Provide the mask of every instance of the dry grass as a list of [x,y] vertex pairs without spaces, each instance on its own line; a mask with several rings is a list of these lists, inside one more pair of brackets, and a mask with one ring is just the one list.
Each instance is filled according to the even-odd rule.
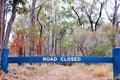
[[98,77],[102,77],[109,76],[110,73],[112,75],[110,71],[111,71],[109,66],[109,69],[108,66],[98,65],[91,65],[87,72],[88,73],[92,75],[96,78]]
[[72,66],[65,66],[54,64],[42,64],[40,67],[38,64],[34,64],[31,66],[25,65],[27,66],[23,66],[13,65],[14,64],[10,65],[9,70],[8,77],[12,79],[10,80],[112,80],[112,69],[111,65],[101,65],[95,64],[90,65],[80,64],[76,64]]
[[0,80],[11,80],[1,69],[0,71]]

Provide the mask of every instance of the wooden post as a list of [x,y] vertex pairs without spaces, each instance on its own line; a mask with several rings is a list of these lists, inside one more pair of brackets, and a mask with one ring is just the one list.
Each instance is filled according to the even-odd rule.
[[8,73],[8,69],[7,71],[8,67],[8,57],[9,49],[3,48],[5,49],[2,49],[1,64],[2,70],[6,73]]
[[118,80],[119,77],[120,79],[120,48],[114,48],[112,49],[113,61],[113,76],[114,80]]

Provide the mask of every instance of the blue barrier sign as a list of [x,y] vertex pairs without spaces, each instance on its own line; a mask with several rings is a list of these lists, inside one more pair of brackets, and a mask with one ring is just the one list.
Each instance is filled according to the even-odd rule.
[[50,62],[76,62],[79,63],[77,62],[90,63],[88,62],[95,63],[112,63],[113,60],[112,57],[92,57],[94,56],[90,57],[86,57],[74,56],[38,56],[34,57],[8,57],[8,63],[31,63],[29,62],[34,63],[42,62],[41,63],[47,62],[45,63]]
[[8,57],[9,49],[2,49],[1,63],[1,67],[4,72],[7,73],[8,71],[8,64],[11,63],[42,63],[57,62],[71,62],[69,63],[73,62],[80,63],[78,62],[85,63],[112,63],[113,65],[113,80],[117,80],[117,78],[120,74],[120,48],[113,48],[112,51],[112,57],[106,57],[90,56],[86,57],[88,56],[42,56],[26,57]]

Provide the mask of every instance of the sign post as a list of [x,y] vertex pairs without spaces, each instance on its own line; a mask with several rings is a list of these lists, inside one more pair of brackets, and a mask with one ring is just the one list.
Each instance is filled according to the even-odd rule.
[[120,77],[120,48],[114,48],[112,49],[113,61],[113,75],[115,80],[119,77]]
[[6,48],[2,49],[1,64],[2,67],[1,67],[4,72],[7,73],[8,73],[8,57],[9,49],[4,49]]

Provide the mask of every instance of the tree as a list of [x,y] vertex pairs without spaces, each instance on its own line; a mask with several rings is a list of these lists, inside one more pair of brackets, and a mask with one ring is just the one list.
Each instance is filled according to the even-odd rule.
[[12,14],[7,26],[7,28],[4,40],[4,47],[7,47],[8,45],[9,38],[11,30],[11,27],[16,15],[16,9],[17,3],[18,2],[14,1],[13,2]]
[[78,53],[82,53],[83,56],[86,56],[86,53],[84,51],[85,46],[84,46],[86,41],[88,37],[87,35],[90,34],[88,30],[83,29],[82,31],[81,28],[75,28],[74,31],[74,41],[76,46],[77,52]]
[[110,41],[112,47],[115,47],[115,27],[114,27],[111,25],[106,25],[102,27],[102,31],[104,32],[106,37],[108,41]]
[[[3,45],[4,34],[5,32],[4,33],[5,25],[5,21],[4,23],[5,16],[4,12],[5,14],[5,4],[6,0],[0,0],[0,5],[1,3],[0,8],[0,49],[2,49]],[[0,53],[1,53],[1,52],[0,51]]]
[[78,26],[81,26],[83,24],[81,19],[78,13],[74,8],[75,7],[70,5],[71,9],[73,10],[77,17]]
[[[71,9],[75,12],[75,16],[76,15],[78,19],[79,25],[81,25],[85,23],[85,21],[88,21],[90,25],[89,25],[92,32],[96,31],[97,30],[102,16],[102,12],[105,4],[106,4],[107,0],[106,0],[102,2],[98,0],[93,0],[91,3],[83,0],[82,0],[79,2],[77,3],[81,6],[77,6],[75,9],[74,5],[75,7],[74,2],[72,3],[71,1],[70,5],[71,3]],[[100,7],[97,7],[97,5],[100,5]],[[86,20],[83,19],[87,18],[86,19]],[[80,14],[82,15],[79,15]]]
[[[4,39],[4,43],[3,47],[7,47],[8,46],[9,38],[11,30],[11,28],[15,18],[17,10],[17,5],[20,4],[24,5],[25,3],[21,0],[13,0],[12,3],[11,0],[8,0],[11,2],[12,10],[11,12],[12,14],[10,19],[7,25]],[[20,8],[19,6],[18,9]]]
[[39,43],[38,47],[39,46],[37,51],[39,52],[37,52],[39,56],[40,55],[42,54],[42,47],[43,35],[43,30],[44,26],[41,21],[40,19],[39,21],[40,16],[39,18],[40,14],[40,10],[41,12],[42,8],[45,8],[43,6],[49,1],[46,1],[42,3],[39,8],[37,14],[37,19],[39,32],[39,38],[40,36],[39,40],[38,45]]
[[32,0],[32,4],[30,6],[30,17],[29,15],[30,19],[29,17],[30,23],[30,24],[28,28],[29,32],[28,30],[28,36],[29,44],[30,42],[28,49],[29,47],[29,56],[33,55],[32,54],[33,51],[34,53],[34,48],[35,42],[32,36],[34,35],[34,31],[33,33],[35,26],[34,13],[35,10],[34,9],[36,4],[36,0]]
[[112,15],[112,17],[110,13],[109,15],[106,9],[106,13],[109,20],[116,29],[114,30],[116,31],[115,34],[115,47],[119,47],[119,27],[118,26],[120,22],[120,19],[118,15],[118,11],[120,4],[120,2],[118,0],[114,0],[114,6],[110,6],[112,7],[112,12],[113,10]]
[[[1,4],[0,7],[0,49],[5,48],[9,47],[8,46],[9,38],[11,30],[11,27],[14,21],[16,15],[17,9],[19,9],[20,8],[18,4],[20,4],[24,5],[25,3],[24,4],[23,0],[1,0],[0,3]],[[11,16],[7,24],[6,25],[7,19],[5,16],[7,14],[9,13],[7,12],[11,12]],[[0,53],[1,55],[1,51]]]

